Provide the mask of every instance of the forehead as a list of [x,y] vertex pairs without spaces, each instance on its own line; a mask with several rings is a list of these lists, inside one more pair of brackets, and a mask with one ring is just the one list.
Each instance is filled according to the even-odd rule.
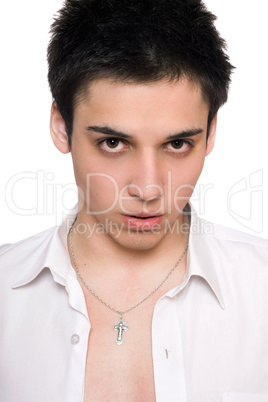
[[83,98],[76,107],[74,113],[74,123],[80,120],[88,120],[88,123],[111,125],[118,128],[126,128],[134,132],[139,129],[144,130],[153,130],[157,129],[161,130],[180,125],[191,126],[206,124],[208,116],[209,108],[203,97],[200,85],[187,79],[182,79],[175,81],[159,81],[151,83],[131,83],[117,82],[107,79],[101,79],[92,82],[89,86]]

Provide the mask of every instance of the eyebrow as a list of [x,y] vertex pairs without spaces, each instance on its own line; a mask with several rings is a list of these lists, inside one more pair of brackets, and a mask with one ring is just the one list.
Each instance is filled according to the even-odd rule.
[[168,136],[167,139],[168,140],[172,140],[186,138],[194,136],[200,134],[204,132],[204,130],[200,128],[201,129],[194,129],[184,130],[178,133],[173,134]]
[[[135,138],[131,135],[113,129],[107,126],[90,126],[86,127],[86,130],[95,132],[111,136],[114,136],[125,139],[131,139]],[[201,129],[194,129],[184,130],[178,133],[173,134],[169,135],[166,139],[168,140],[172,140],[186,138],[194,136],[200,134],[204,132],[204,130],[200,128]]]
[[99,133],[106,134],[104,135],[114,136],[125,139],[133,139],[134,137],[125,133],[115,130],[107,126],[88,126],[86,129],[89,131],[93,131]]

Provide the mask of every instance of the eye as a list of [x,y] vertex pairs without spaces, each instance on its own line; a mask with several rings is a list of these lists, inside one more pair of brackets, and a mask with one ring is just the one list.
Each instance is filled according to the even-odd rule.
[[105,138],[99,142],[99,145],[101,149],[107,152],[113,153],[121,151],[124,147],[125,145],[123,141],[117,138]]
[[174,140],[166,144],[166,148],[170,151],[177,153],[182,153],[187,152],[192,146],[193,148],[193,144],[188,141],[179,139],[175,140]]

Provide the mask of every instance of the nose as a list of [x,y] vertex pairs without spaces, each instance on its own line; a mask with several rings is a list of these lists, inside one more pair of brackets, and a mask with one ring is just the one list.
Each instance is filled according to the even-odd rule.
[[137,197],[144,201],[149,201],[154,200],[160,198],[164,194],[164,190],[163,183],[161,179],[161,175],[160,162],[162,162],[157,159],[157,155],[151,154],[148,152],[143,152],[145,153],[135,160],[135,165],[133,168],[132,180],[128,187],[128,191],[129,195],[133,197]]

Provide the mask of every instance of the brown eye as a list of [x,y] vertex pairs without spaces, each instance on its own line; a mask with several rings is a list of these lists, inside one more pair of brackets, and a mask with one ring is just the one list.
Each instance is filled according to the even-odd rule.
[[120,142],[120,140],[116,139],[114,139],[110,138],[112,139],[107,139],[106,142],[107,146],[112,149],[117,148]]
[[100,141],[98,145],[102,150],[106,152],[115,153],[123,151],[125,149],[125,145],[123,141],[121,139],[115,138],[105,138]]
[[171,142],[171,144],[173,148],[179,150],[177,149],[181,149],[184,145],[184,141],[180,140],[175,140]]
[[190,151],[191,148],[193,148],[193,144],[192,144],[188,141],[180,139],[175,140],[171,141],[165,145],[167,150],[177,154],[181,154],[181,155],[185,154]]

